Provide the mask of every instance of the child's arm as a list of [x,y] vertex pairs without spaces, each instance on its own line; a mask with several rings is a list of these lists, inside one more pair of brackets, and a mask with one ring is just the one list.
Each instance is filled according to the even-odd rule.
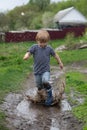
[[63,69],[63,64],[58,54],[55,53],[54,59],[55,58],[59,64],[61,69]]
[[31,54],[32,53],[28,52],[24,55],[23,59],[26,60],[30,58]]

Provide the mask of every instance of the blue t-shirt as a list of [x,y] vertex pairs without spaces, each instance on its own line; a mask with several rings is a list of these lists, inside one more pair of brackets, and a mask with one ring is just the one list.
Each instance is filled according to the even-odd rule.
[[34,73],[35,75],[42,74],[45,72],[50,72],[50,56],[54,56],[55,54],[55,53],[51,46],[47,45],[47,46],[43,48],[38,45],[39,44],[35,44],[32,46],[31,47],[28,51],[33,55],[34,61]]

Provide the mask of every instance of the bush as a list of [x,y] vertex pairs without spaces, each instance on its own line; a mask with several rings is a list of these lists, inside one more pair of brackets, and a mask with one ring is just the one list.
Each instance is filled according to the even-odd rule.
[[71,50],[78,49],[82,44],[81,43],[76,41],[74,34],[75,33],[68,33],[65,38],[65,45],[67,49],[67,50]]

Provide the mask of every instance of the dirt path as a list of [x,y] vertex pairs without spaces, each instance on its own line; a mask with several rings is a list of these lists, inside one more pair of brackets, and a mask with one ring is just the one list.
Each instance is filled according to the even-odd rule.
[[[51,107],[47,107],[39,105],[37,105],[33,104],[26,100],[25,94],[28,92],[31,87],[35,87],[34,79],[33,74],[31,74],[26,81],[25,88],[27,88],[22,94],[16,93],[11,93],[5,98],[5,102],[0,106],[2,110],[4,110],[7,116],[6,119],[8,126],[10,130],[82,130],[82,122],[80,122],[73,116],[71,111],[71,107],[67,100],[67,98],[65,95],[65,99],[62,100],[60,106]],[[54,82],[56,78],[56,77],[60,75],[60,71],[56,71],[56,69],[54,68],[51,75],[52,76],[51,78]]]

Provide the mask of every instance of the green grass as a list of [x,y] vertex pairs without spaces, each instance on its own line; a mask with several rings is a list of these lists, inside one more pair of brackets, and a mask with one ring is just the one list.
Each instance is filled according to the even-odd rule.
[[5,127],[6,125],[5,117],[6,119],[5,113],[4,113],[0,111],[0,130],[7,130],[9,129]]
[[[66,84],[67,84],[66,88],[66,92],[69,98],[70,102],[72,102],[73,105],[78,105],[77,107],[73,107],[73,112],[74,114],[78,119],[83,121],[84,123],[84,130],[86,130],[87,128],[87,75],[81,74],[83,73],[78,72],[70,71],[72,72],[67,72],[66,77]],[[75,100],[77,98],[79,98],[79,96],[83,98],[84,98],[84,103],[79,105],[78,104]],[[71,95],[71,89],[74,93],[74,99],[71,99],[70,93]],[[78,93],[79,91],[79,95]]]
[[31,65],[32,63],[32,59],[29,60],[31,61],[25,61],[24,62],[23,57],[27,50],[29,46],[31,46],[32,43],[22,43],[18,44],[0,44],[0,102],[2,102],[4,96],[9,92],[17,91],[20,90],[22,85],[21,85],[26,77],[32,69]]
[[[81,49],[83,50],[80,49],[78,50],[64,51],[61,53],[59,53],[60,57],[61,57],[63,62],[64,62],[65,65],[74,63],[75,62],[79,62],[83,61],[81,62],[87,61],[87,49]],[[85,64],[85,67],[87,67],[87,64]]]
[[[24,62],[23,57],[27,50],[33,43],[31,42],[26,42],[24,43],[10,43],[4,44],[6,43],[0,43],[0,103],[2,103],[4,99],[5,96],[10,92],[17,92],[24,89],[22,84],[23,84],[26,78],[32,70],[32,68],[33,60],[31,56],[30,60],[25,61]],[[76,91],[79,91],[81,94],[86,95],[87,87],[86,88],[87,82],[86,84],[85,78],[83,75],[76,72],[71,72],[67,73],[67,84],[66,91],[68,95],[70,90],[70,86],[75,86],[72,88]],[[84,50],[74,50],[59,52],[59,54],[64,64],[65,65],[69,65],[73,63],[74,62],[82,62],[87,61],[87,49],[82,49]],[[85,118],[81,115],[81,113],[85,113],[85,107],[86,107],[85,103],[79,107],[76,107],[73,111],[78,118],[84,119],[84,122],[86,122],[86,115]],[[4,123],[5,117],[4,113],[0,112],[0,130],[8,130],[4,127]],[[54,48],[58,47],[59,45],[64,44],[64,40],[57,40],[53,41],[50,41],[51,46]],[[57,65],[57,63],[55,59],[51,58],[51,65]],[[87,67],[87,65],[84,66]],[[84,130],[86,130],[85,127]],[[86,100],[86,97],[85,98]]]
[[86,96],[87,92],[86,89],[87,91],[87,78],[86,80],[87,77],[87,76],[86,76],[83,74],[77,71],[70,71],[72,72],[67,72],[66,77],[67,86],[66,89],[68,93],[70,93],[70,89],[75,89],[75,91],[79,91],[81,94],[85,94]]
[[[87,63],[87,49],[84,49],[80,50],[75,50],[67,51],[67,50],[62,52],[58,52],[59,55],[65,67],[67,65],[72,65],[70,64],[77,62],[75,63],[80,63],[80,62],[85,65],[83,66],[86,67],[87,67],[87,64],[85,64],[83,63],[86,62]],[[56,65],[57,63],[55,59],[53,58],[51,58],[51,63],[52,65]]]
[[49,43],[54,49],[58,47],[59,46],[64,44],[64,40],[62,39],[60,40],[54,40],[49,42]]

